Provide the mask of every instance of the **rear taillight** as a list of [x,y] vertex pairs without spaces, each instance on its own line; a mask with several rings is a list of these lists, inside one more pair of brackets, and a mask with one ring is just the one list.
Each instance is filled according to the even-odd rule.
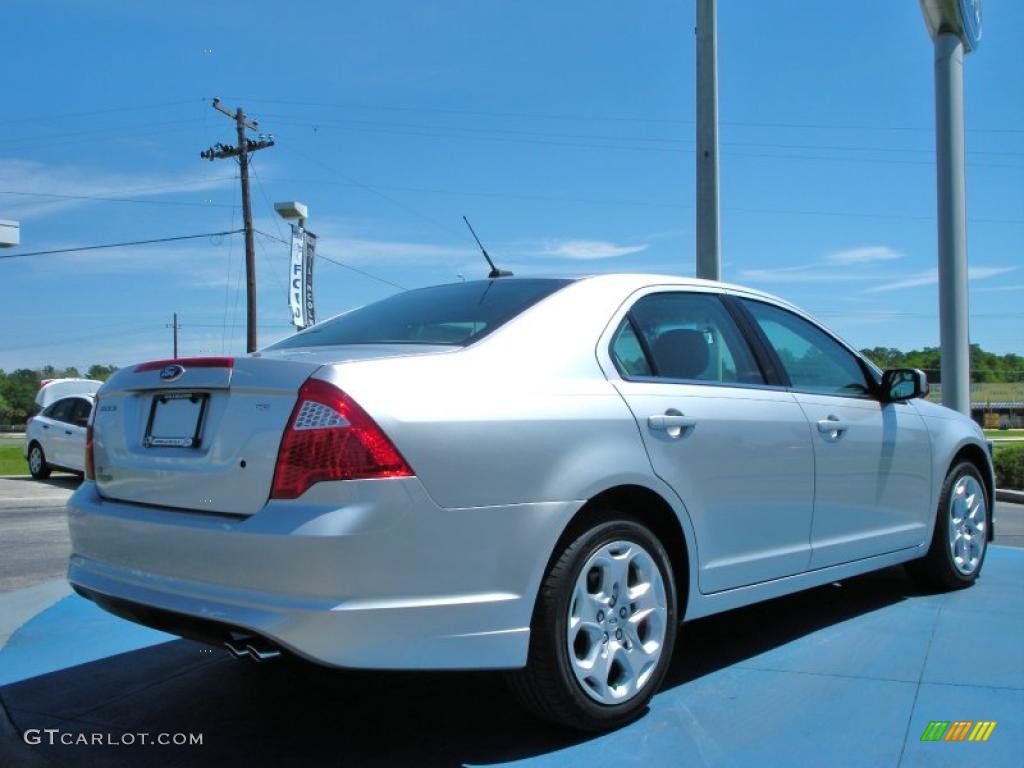
[[86,437],[84,467],[85,478],[91,480],[95,480],[94,449],[94,432],[93,425],[99,404],[99,397],[95,397],[92,410],[86,429]]
[[341,390],[322,380],[309,379],[302,386],[280,446],[270,498],[291,499],[299,497],[316,482],[325,481],[412,476],[413,471],[392,443],[370,416],[351,398]]

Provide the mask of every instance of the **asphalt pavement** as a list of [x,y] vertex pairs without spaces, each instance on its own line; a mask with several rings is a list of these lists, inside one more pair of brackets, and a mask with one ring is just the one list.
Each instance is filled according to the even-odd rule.
[[0,593],[15,590],[65,576],[70,549],[64,503],[80,482],[74,475],[54,475],[44,481],[34,480],[30,477],[0,478]]

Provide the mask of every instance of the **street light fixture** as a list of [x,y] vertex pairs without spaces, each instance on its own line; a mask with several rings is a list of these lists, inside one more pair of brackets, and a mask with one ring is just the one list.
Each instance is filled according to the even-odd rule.
[[20,225],[18,221],[0,219],[0,248],[5,247],[13,247],[20,244]]
[[308,216],[307,206],[301,202],[295,201],[287,201],[274,203],[274,210],[283,218],[288,221],[297,220],[300,227],[303,227]]

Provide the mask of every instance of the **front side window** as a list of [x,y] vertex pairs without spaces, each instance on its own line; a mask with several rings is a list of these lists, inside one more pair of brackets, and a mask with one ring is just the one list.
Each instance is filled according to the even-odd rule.
[[784,309],[758,301],[743,299],[744,304],[750,312],[774,349],[794,388],[802,391],[834,395],[867,397],[872,395],[862,368],[854,356],[842,345],[812,323]]
[[372,344],[431,344],[466,346],[476,341],[543,299],[572,282],[568,279],[540,278],[501,278],[444,285],[406,291],[340,315],[269,346],[268,350],[303,347]]
[[611,352],[616,365],[624,375],[652,376],[669,379],[742,384],[764,384],[765,380],[745,340],[718,297],[712,294],[676,292],[648,294],[638,300],[633,306],[614,337]]
[[70,414],[69,422],[77,426],[83,427],[87,426],[92,409],[92,402],[81,398],[76,398]]

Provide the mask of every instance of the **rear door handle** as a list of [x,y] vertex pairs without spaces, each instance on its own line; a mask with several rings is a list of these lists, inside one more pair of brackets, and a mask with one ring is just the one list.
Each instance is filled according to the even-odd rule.
[[648,425],[651,430],[664,431],[671,437],[678,437],[682,435],[685,430],[691,429],[696,426],[696,419],[689,417],[674,409],[670,409],[663,414],[652,415],[648,417]]
[[847,424],[834,415],[830,415],[825,419],[819,420],[817,423],[818,430],[826,440],[835,441],[841,438],[848,428]]
[[42,425],[43,429],[47,429],[48,430],[50,428],[49,425],[44,424]]
[[67,435],[71,435],[73,434],[72,431],[68,430],[65,430],[65,434]]

